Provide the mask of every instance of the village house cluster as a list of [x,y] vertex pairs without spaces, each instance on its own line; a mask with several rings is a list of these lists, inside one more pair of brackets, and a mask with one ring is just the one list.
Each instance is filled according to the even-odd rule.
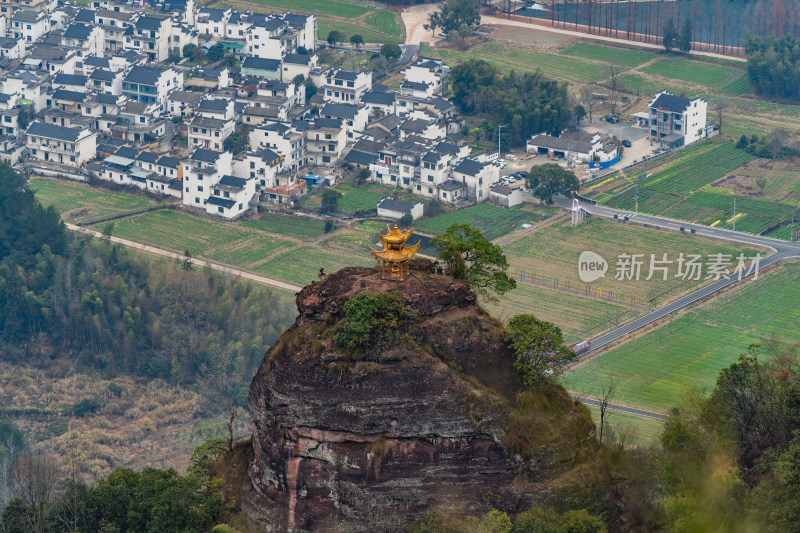
[[[464,121],[445,97],[449,69],[438,60],[404,58],[393,66],[404,74],[399,92],[373,81],[373,72],[326,67],[318,61],[317,17],[290,13],[266,15],[196,6],[194,0],[165,3],[106,0],[92,2],[88,9],[46,0],[2,0],[0,6],[0,67],[6,72],[0,87],[0,159],[11,165],[28,163],[36,173],[94,178],[178,198],[185,206],[232,220],[268,203],[291,205],[313,185],[333,183],[344,172],[368,171],[370,180],[453,204],[503,199],[508,204],[496,164],[472,158],[461,137]],[[188,44],[206,52],[221,45],[225,57],[202,66],[184,54]],[[234,134],[247,136],[250,148],[236,153],[226,150],[225,140]],[[394,213],[397,203],[387,197],[382,211]],[[317,88],[316,94],[306,99],[306,79]],[[400,206],[417,217],[422,215],[420,206]]]
[[[462,138],[464,121],[446,97],[448,69],[439,59],[402,57],[389,67],[403,73],[399,92],[374,81],[372,71],[327,67],[320,63],[316,16],[290,13],[267,15],[195,6],[195,0],[148,1],[93,0],[89,9],[45,0],[0,0],[0,67],[6,72],[0,84],[0,159],[11,165],[28,163],[36,173],[98,179],[178,198],[186,207],[233,220],[268,204],[292,205],[314,185],[329,185],[346,172],[368,174],[368,180],[457,206],[487,201],[510,207],[521,202],[521,191],[500,180],[500,167],[488,157],[474,157]],[[575,152],[579,158],[613,159],[615,152],[600,137],[579,132],[559,137],[534,136],[527,151],[555,157]],[[673,114],[654,113],[654,135],[675,135],[691,115],[676,118],[682,101],[662,95],[657,102],[666,102]],[[422,217],[422,208],[387,198],[378,212]],[[188,51],[217,52],[213,61],[197,61]],[[233,134],[249,140],[249,149],[232,152],[246,143],[225,143]],[[313,84],[317,92],[307,99],[307,84]]]

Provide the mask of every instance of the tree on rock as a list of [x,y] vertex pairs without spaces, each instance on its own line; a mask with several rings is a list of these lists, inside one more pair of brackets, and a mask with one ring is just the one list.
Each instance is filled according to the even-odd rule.
[[513,367],[521,376],[525,385],[532,385],[543,378],[547,370],[555,370],[560,366],[576,357],[575,353],[564,345],[562,331],[554,324],[537,319],[534,315],[522,314],[514,317],[510,320],[506,328],[505,341],[514,352],[516,356]]
[[461,31],[465,26],[472,33],[480,24],[481,18],[477,2],[470,0],[445,0],[440,10],[429,15],[428,22],[423,26],[427,29],[434,31],[438,28],[445,32]]
[[559,194],[569,196],[580,188],[580,182],[573,172],[565,169],[556,164],[549,163],[542,165],[532,167],[526,179],[526,187],[531,190],[534,196],[539,199],[546,202],[551,203],[554,195]]
[[492,244],[476,229],[466,225],[458,225],[454,224],[444,233],[433,238],[431,243],[441,250],[437,258],[446,263],[449,275],[456,279],[468,282],[483,295],[492,301],[497,301],[496,295],[501,295],[517,286],[514,279],[508,277],[505,271],[508,267],[507,260],[500,247]]

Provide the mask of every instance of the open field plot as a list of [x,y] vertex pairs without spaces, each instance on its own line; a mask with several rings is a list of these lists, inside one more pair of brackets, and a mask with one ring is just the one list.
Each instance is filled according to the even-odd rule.
[[544,210],[536,212],[515,208],[509,209],[484,203],[476,206],[438,215],[434,217],[419,221],[415,225],[419,231],[435,235],[443,233],[453,224],[468,224],[480,231],[487,239],[491,240],[511,232],[524,223],[536,223],[552,215],[556,211],[550,210]]
[[403,28],[401,24],[399,24],[395,14],[389,11],[379,11],[374,14],[367,16],[364,21],[367,25],[373,27],[378,31],[392,36],[401,37],[403,33]]
[[525,313],[534,314],[537,318],[553,323],[562,329],[566,343],[570,344],[595,336],[626,320],[644,314],[641,311],[604,301],[587,298],[540,286],[518,281],[517,288],[503,295],[497,303],[482,302],[492,315],[505,322],[516,315]]
[[711,183],[754,158],[744,151],[736,148],[732,142],[724,142],[712,146],[710,149],[691,153],[660,171],[641,180],[641,187],[658,190],[662,192],[688,195],[703,186]]
[[[646,280],[650,272],[651,254],[655,254],[657,260],[661,260],[666,253],[668,261],[676,261],[680,253],[702,254],[703,258],[710,254],[723,253],[735,256],[747,249],[729,243],[597,219],[590,219],[577,226],[572,226],[570,220],[566,219],[549,225],[503,246],[507,259],[516,272],[524,269],[527,278],[536,275],[538,280],[545,277],[549,280],[557,279],[561,288],[568,282],[573,290],[579,284],[585,288],[578,275],[579,255],[585,251],[592,251],[603,257],[609,265],[605,276],[589,285],[593,292],[601,291],[601,295],[606,296],[610,290],[613,297],[653,307],[664,303],[699,286],[703,281],[693,281],[675,277],[677,270],[677,264],[666,264],[667,280],[662,270],[654,270],[651,280]],[[638,258],[642,261],[638,282],[635,275],[616,280],[618,259],[621,254],[643,254]],[[752,255],[751,250],[747,250],[745,255]]]
[[240,223],[242,226],[260,230],[279,235],[303,239],[309,239],[319,237],[325,233],[325,222],[321,220],[310,219],[292,216],[273,214],[267,213]]
[[375,266],[375,260],[365,251],[356,255],[344,254],[333,250],[329,251],[322,247],[310,246],[296,248],[276,256],[254,269],[255,272],[271,277],[298,284],[305,285],[318,278],[319,267],[324,267],[327,273],[331,273],[348,266]]
[[[711,184],[716,189],[720,188],[730,190],[731,194],[735,193],[740,196],[746,196],[779,202],[790,203],[800,203],[800,171],[798,167],[800,163],[800,158],[789,158],[791,159],[778,160],[754,159],[723,178]],[[756,181],[759,178],[765,178],[766,184],[762,194]]]
[[[683,197],[673,193],[666,193],[640,186],[638,193],[638,207],[639,211],[651,214],[660,214],[666,209],[681,201]],[[635,184],[631,184],[631,186],[603,201],[604,205],[624,210],[634,211],[636,206],[636,189]]]
[[282,250],[294,247],[292,243],[265,235],[252,232],[247,234],[248,238],[243,241],[227,246],[218,247],[210,249],[202,254],[206,257],[214,261],[247,269],[251,269],[260,262]]
[[[606,414],[604,433],[604,442],[618,442],[622,438],[626,438],[626,444],[641,447],[646,447],[658,441],[663,433],[664,422],[653,418],[641,417],[620,412],[608,410]],[[594,422],[599,432],[600,416],[600,411],[598,407],[587,406]]]
[[638,94],[650,96],[662,91],[666,90],[678,95],[684,95],[691,98],[704,95],[705,91],[695,88],[683,87],[678,85],[670,84],[634,73],[629,73],[620,77],[618,81],[620,89],[634,94]]
[[721,94],[732,96],[743,96],[753,92],[753,87],[747,73],[742,73],[716,89]]
[[82,183],[53,178],[37,178],[31,179],[31,187],[35,192],[37,197],[43,205],[55,207],[62,215],[63,219],[69,222],[87,222],[121,214],[142,210],[155,206],[157,202],[146,197],[124,192],[117,192],[95,187]]
[[742,73],[742,69],[733,68],[707,62],[673,58],[662,58],[640,70],[645,73],[660,76],[672,80],[679,80],[711,88],[718,88],[729,82]]
[[402,40],[402,34],[388,33],[379,30],[374,26],[358,22],[346,22],[342,20],[329,18],[320,17],[318,20],[318,35],[320,39],[326,39],[329,33],[334,30],[342,32],[346,35],[346,42],[349,42],[349,38],[355,34],[361,35],[366,43],[392,43],[399,44]]
[[790,341],[796,341],[795,331],[800,319],[800,308],[796,305],[800,297],[800,263],[786,264],[757,282],[750,282],[721,296],[657,329],[581,364],[566,375],[564,381],[573,389],[589,395],[596,395],[601,385],[612,376],[616,385],[614,402],[657,410],[666,410],[679,403],[681,390],[687,386],[708,390],[712,388],[720,371],[735,361],[741,353],[746,353],[750,344],[760,342],[762,338],[771,336]]
[[655,59],[657,55],[647,51],[622,48],[584,42],[580,42],[561,51],[560,54],[610,63],[633,68]]
[[[278,10],[289,10],[315,14],[320,15],[331,15],[346,18],[356,18],[370,12],[370,8],[362,4],[336,0],[304,0],[301,2],[290,0],[247,0],[251,3],[259,4],[275,8]],[[320,39],[328,35],[319,31]]]
[[487,43],[479,45],[468,51],[463,52],[446,49],[436,49],[435,53],[444,59],[448,60],[450,67],[472,58],[485,60],[494,64],[502,70],[531,71],[541,70],[547,76],[563,80],[582,82],[594,82],[601,81],[608,76],[608,63],[597,63],[571,57],[522,48],[510,48],[504,45]]
[[387,194],[383,192],[378,192],[362,187],[353,188],[347,186],[343,186],[336,189],[344,195],[339,199],[338,206],[340,211],[351,214],[358,210],[375,210],[380,202]]

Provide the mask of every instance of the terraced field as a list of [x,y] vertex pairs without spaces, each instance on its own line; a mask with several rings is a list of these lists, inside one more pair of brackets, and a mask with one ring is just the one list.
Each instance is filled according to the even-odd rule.
[[564,379],[573,389],[596,395],[604,382],[612,376],[617,387],[614,402],[656,410],[664,411],[679,403],[681,391],[684,387],[694,387],[708,391],[713,385],[720,371],[732,363],[753,344],[768,336],[795,342],[796,325],[800,322],[800,308],[795,304],[800,298],[800,264],[792,263],[781,267],[764,278],[727,293],[649,333],[587,361],[570,372]]

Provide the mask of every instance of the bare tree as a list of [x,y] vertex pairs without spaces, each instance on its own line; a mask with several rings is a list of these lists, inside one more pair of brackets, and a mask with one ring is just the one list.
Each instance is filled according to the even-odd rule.
[[594,93],[592,92],[591,87],[583,86],[581,89],[581,94],[582,102],[589,115],[590,123],[593,121],[593,109],[596,102],[596,98]]
[[767,181],[765,177],[761,176],[754,179],[754,182],[756,186],[759,190],[760,195],[763,196],[765,187],[766,187]]
[[29,531],[33,533],[39,533],[43,531],[46,523],[53,509],[52,498],[56,489],[60,476],[59,468],[53,456],[41,450],[37,450],[18,457],[14,463],[12,471],[12,476],[14,488],[14,495],[20,498],[28,505],[25,518]]
[[600,415],[599,442],[602,444],[606,422],[610,414],[609,407],[614,396],[616,386],[614,382],[613,376],[609,376],[608,380],[601,385],[600,394],[597,400],[599,404]]
[[609,64],[609,69],[611,93],[611,112],[616,114],[616,110],[619,98],[619,77],[621,73],[621,70],[619,66],[613,64]]

